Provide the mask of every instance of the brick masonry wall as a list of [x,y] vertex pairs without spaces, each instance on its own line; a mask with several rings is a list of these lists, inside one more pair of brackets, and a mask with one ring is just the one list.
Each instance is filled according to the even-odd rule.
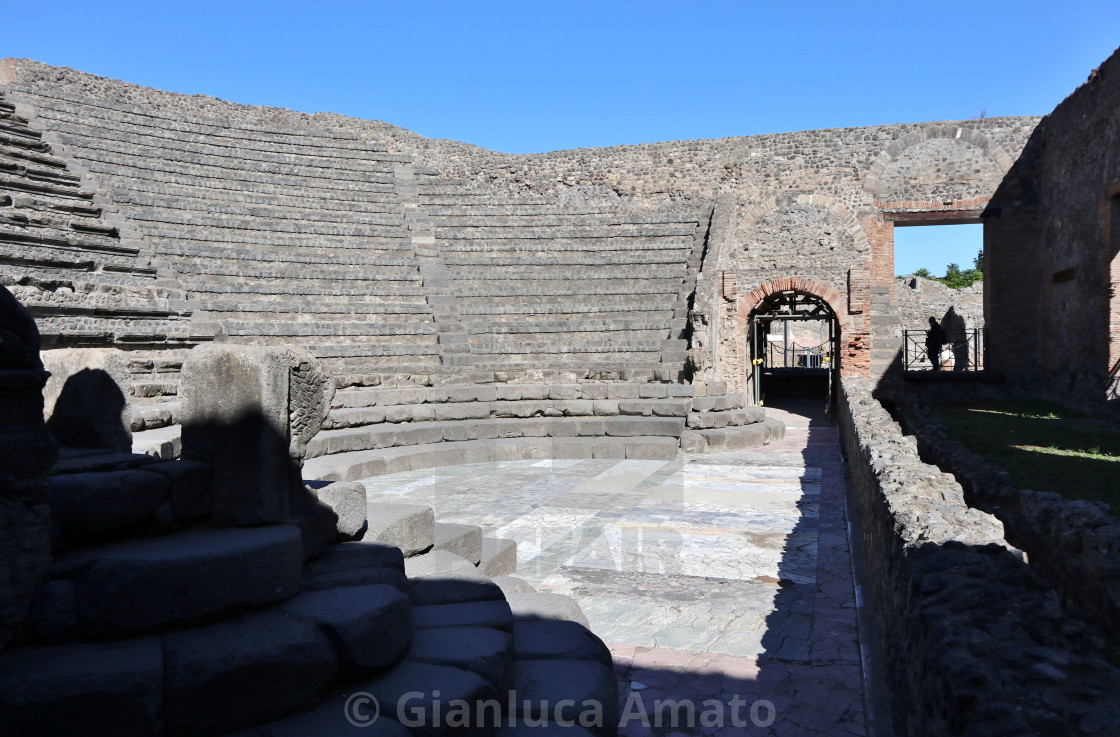
[[[677,141],[520,155],[504,154],[453,141],[428,139],[392,125],[329,114],[308,115],[280,109],[239,105],[203,96],[177,95],[27,61],[0,62],[0,84],[7,83],[14,92],[92,98],[118,105],[139,106],[192,120],[214,120],[245,129],[334,131],[384,146],[441,176],[471,183],[481,191],[516,197],[557,196],[564,200],[620,202],[655,209],[693,207],[722,198],[734,204],[727,240],[717,263],[704,264],[706,274],[735,269],[740,292],[747,294],[777,279],[795,277],[819,283],[837,295],[834,305],[844,331],[844,371],[878,375],[888,368],[898,343],[898,321],[890,298],[893,285],[893,217],[930,214],[940,218],[973,218],[994,191],[1038,121],[1034,116],[810,131],[693,141]],[[744,340],[744,323],[728,316],[743,312],[738,304],[733,312],[711,321],[713,372],[739,385],[744,375],[739,360]]]
[[1083,84],[1039,124],[1012,170],[999,188],[986,215],[986,303],[989,331],[994,337],[988,354],[992,367],[1019,373],[1038,367],[1046,373],[1050,391],[1083,408],[1102,408],[1110,396],[1116,406],[1116,378],[1120,357],[1120,266],[1116,265],[1119,240],[1112,224],[1120,186],[1120,51],[1104,62]]

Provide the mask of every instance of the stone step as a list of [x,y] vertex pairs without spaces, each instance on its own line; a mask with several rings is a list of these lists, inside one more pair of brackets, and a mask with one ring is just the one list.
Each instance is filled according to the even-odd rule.
[[500,630],[481,627],[446,627],[442,628],[421,628],[414,631],[406,659],[414,662],[453,667],[480,675],[500,693],[504,693],[512,687],[513,665],[513,638],[507,633]]
[[640,415],[621,415],[613,417],[506,418],[457,421],[406,423],[384,423],[354,428],[321,431],[307,444],[306,457],[311,458],[365,450],[388,449],[404,446],[428,445],[448,442],[520,438],[628,438],[642,436],[658,436],[678,438],[686,423],[682,417],[644,417]]
[[622,415],[680,417],[688,415],[691,408],[691,400],[687,398],[668,398],[664,399],[597,399],[555,399],[479,402],[416,403],[412,404],[332,409],[323,425],[324,430],[353,428],[383,423],[407,423],[508,418],[617,416]]
[[674,460],[678,451],[677,437],[643,437],[555,438],[520,438],[450,442],[350,452],[310,459],[304,464],[304,478],[315,480],[354,480],[393,473],[453,465],[509,460],[605,458],[651,460]]
[[138,403],[134,397],[132,407],[131,431],[135,434],[142,431],[157,429],[179,424],[181,408],[181,402],[176,399],[165,401],[146,403]]
[[482,572],[491,577],[502,576],[508,576],[516,571],[517,563],[517,545],[515,540],[499,538],[484,537],[482,541],[481,557],[479,567]]
[[179,459],[182,450],[181,433],[181,428],[178,424],[149,429],[132,433],[132,449],[134,453],[141,454],[164,460]]
[[[200,628],[165,635],[163,639],[165,715],[167,734],[220,734],[278,717],[299,707],[325,692],[339,672],[338,653],[318,622],[274,612],[268,611]],[[336,633],[345,627],[345,612],[338,612],[330,621],[330,630]],[[349,641],[361,640],[348,631]]]
[[513,624],[513,651],[515,660],[540,660],[563,659],[587,660],[599,663],[606,667],[612,667],[612,655],[602,640],[581,624],[570,620],[518,619]]
[[681,436],[681,450],[686,453],[702,453],[732,451],[761,446],[784,437],[785,427],[781,421],[772,418],[768,418],[760,422],[740,427],[729,427],[721,429],[686,430]]
[[513,669],[513,691],[517,693],[516,707],[512,716],[519,719],[544,721],[553,713],[554,705],[564,698],[575,704],[564,717],[584,726],[597,737],[613,737],[617,735],[619,722],[618,683],[612,668],[593,661],[556,659],[552,660],[527,660],[515,661]]
[[710,386],[705,395],[696,397],[693,406],[693,410],[698,413],[705,412],[719,412],[740,409],[746,406],[746,400],[744,395],[735,393],[725,394],[714,394]]
[[686,426],[690,429],[715,429],[747,425],[762,422],[765,418],[765,410],[761,407],[751,406],[740,409],[721,411],[714,411],[688,414]]
[[301,580],[301,589],[305,592],[343,587],[388,584],[404,591],[409,587],[404,572],[404,557],[400,547],[385,543],[361,541],[342,543],[328,547],[321,555],[305,563]]
[[445,551],[458,555],[478,566],[482,558],[483,544],[482,528],[477,526],[451,523],[442,523],[436,522],[434,529],[434,540],[433,549]]
[[79,629],[90,636],[119,636],[184,625],[292,598],[299,590],[302,554],[300,530],[292,525],[281,525],[252,528],[229,528],[192,531],[107,545],[73,561],[64,572],[74,582]]
[[47,487],[54,527],[62,542],[69,544],[111,539],[144,526],[158,528],[157,509],[170,517],[171,478],[163,474],[146,470],[123,470],[64,474],[49,477]]
[[407,559],[405,565],[406,573],[409,577],[409,592],[414,606],[427,606],[484,601],[500,601],[503,596],[500,588],[489,579],[471,560],[446,550],[433,550],[427,553]]
[[[431,549],[435,541],[435,530],[434,513],[431,507],[425,505],[371,501],[367,508],[368,527],[362,539],[363,542],[375,542],[394,546],[400,549],[405,557],[415,556]],[[309,473],[305,463],[304,478],[314,479],[318,477]],[[350,479],[329,479],[351,481],[365,477],[360,475],[353,475]]]
[[489,403],[500,409],[508,405],[501,403],[545,401],[554,402],[586,400],[637,400],[684,399],[694,396],[693,386],[686,384],[646,383],[616,381],[608,382],[552,383],[500,383],[423,387],[368,388],[346,389],[337,391],[331,405],[336,409],[454,403],[458,404]]

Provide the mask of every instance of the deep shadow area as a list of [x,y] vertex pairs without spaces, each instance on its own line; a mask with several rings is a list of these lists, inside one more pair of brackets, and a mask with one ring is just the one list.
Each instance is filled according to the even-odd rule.
[[121,416],[127,402],[120,388],[110,374],[104,369],[87,369],[76,372],[67,379],[56,401],[47,427],[60,445],[87,448],[100,448],[128,452],[132,444],[131,434]]

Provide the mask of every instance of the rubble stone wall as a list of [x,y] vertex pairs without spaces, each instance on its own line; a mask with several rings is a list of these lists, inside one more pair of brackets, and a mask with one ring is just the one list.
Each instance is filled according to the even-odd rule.
[[873,397],[870,381],[844,377],[839,405],[839,421],[864,539],[870,593],[892,679],[895,729],[899,735],[1081,734],[1106,733],[1120,729],[1120,671],[1108,661],[1106,645],[1085,624],[1066,615],[1054,590],[1003,537],[1003,526],[995,517],[967,506],[961,485],[951,475],[921,461],[915,439],[905,436],[885,408]]

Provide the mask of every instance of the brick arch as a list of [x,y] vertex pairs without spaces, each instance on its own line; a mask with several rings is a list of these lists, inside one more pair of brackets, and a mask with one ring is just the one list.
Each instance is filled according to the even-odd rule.
[[[856,247],[860,252],[871,254],[871,246],[868,236],[860,222],[842,203],[830,195],[821,193],[801,193],[795,194],[786,193],[771,197],[766,200],[744,206],[740,212],[739,232],[746,232],[764,217],[780,213],[792,204],[807,204],[814,205],[830,212],[837,217],[843,227],[853,238]],[[721,254],[724,259],[729,259],[734,249],[728,249],[727,253]]]
[[[914,131],[899,138],[888,145],[861,175],[863,189],[881,206],[889,204],[877,201],[877,191],[883,174],[906,150],[915,145],[929,140],[942,139],[965,142],[978,148],[998,166],[1003,174],[1007,174],[1015,160],[1000,145],[976,129],[957,124],[922,124]],[[969,201],[955,204],[973,206],[987,202],[991,196],[976,198],[978,202]],[[944,206],[940,203],[927,203],[936,210]],[[926,203],[905,203],[916,207]]]
[[737,292],[738,274],[734,271],[724,271],[720,274],[722,297],[722,316],[716,326],[717,355],[717,378],[726,381],[735,392],[746,392],[749,349],[746,342],[748,321],[753,310],[768,296],[781,291],[792,290],[810,294],[824,301],[833,312],[840,329],[837,359],[841,375],[868,377],[870,366],[870,333],[867,315],[853,313],[839,308],[843,301],[841,293],[829,285],[809,278],[796,276],[774,279],[743,293]]
[[809,294],[821,299],[826,303],[843,326],[841,318],[842,313],[838,306],[841,301],[841,295],[833,288],[820,282],[803,277],[786,277],[773,280],[757,287],[744,295],[739,295],[736,301],[736,312],[744,320],[748,318],[753,310],[767,297],[779,292],[792,290]]

